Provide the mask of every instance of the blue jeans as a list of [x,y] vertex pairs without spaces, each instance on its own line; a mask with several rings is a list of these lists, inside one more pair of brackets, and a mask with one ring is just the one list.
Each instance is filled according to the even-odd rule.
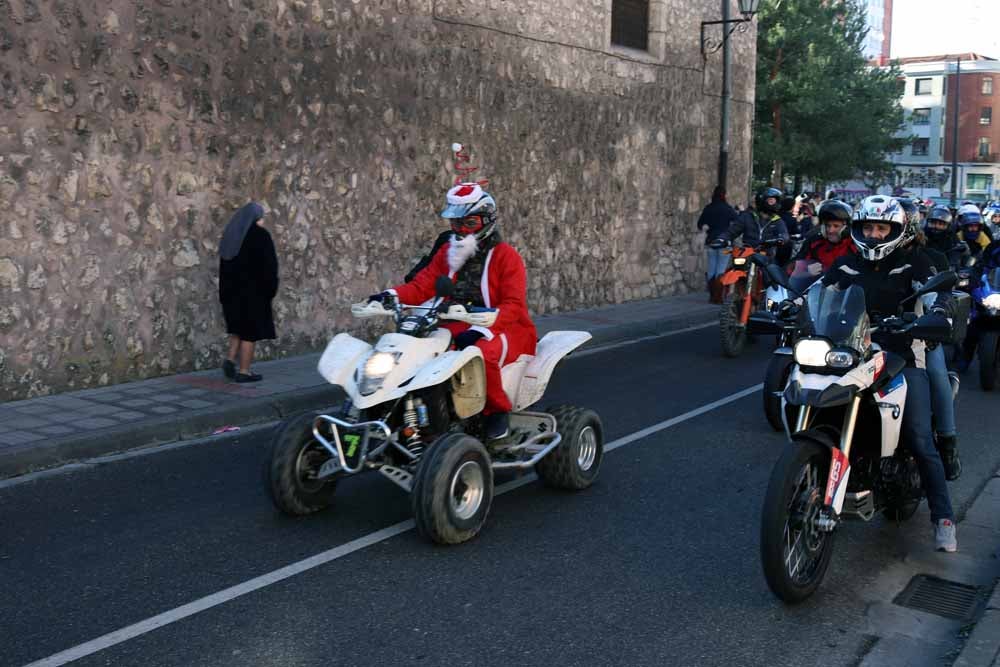
[[908,367],[903,370],[907,385],[907,391],[901,431],[902,442],[915,457],[926,494],[933,522],[943,519],[955,520],[942,462],[934,444],[931,423],[931,408],[930,383],[926,372],[922,369]]
[[945,357],[944,346],[939,344],[933,350],[927,349],[926,354],[926,370],[930,383],[932,410],[936,420],[935,429],[938,435],[951,436],[956,435],[956,426],[951,382],[948,375]]
[[722,275],[727,270],[730,258],[729,254],[725,254],[721,249],[706,248],[707,264],[706,279],[711,280]]

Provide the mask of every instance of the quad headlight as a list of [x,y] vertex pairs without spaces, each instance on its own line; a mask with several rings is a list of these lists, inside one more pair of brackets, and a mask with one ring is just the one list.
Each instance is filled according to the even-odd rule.
[[359,385],[359,392],[363,395],[369,395],[380,389],[385,379],[393,369],[400,353],[378,352],[373,352],[365,362],[361,375]]

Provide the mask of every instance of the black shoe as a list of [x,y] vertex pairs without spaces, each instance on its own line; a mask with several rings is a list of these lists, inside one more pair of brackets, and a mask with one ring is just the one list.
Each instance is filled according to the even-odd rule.
[[234,378],[235,382],[240,383],[244,383],[257,382],[262,380],[262,375],[254,373],[244,374],[246,373],[237,373]]
[[222,370],[225,377],[231,380],[236,378],[237,370],[235,363],[229,359],[225,359],[222,365]]
[[957,480],[960,476],[962,471],[962,467],[957,447],[957,441],[955,436],[938,436],[937,441],[937,446],[943,463],[946,480],[951,481]]
[[486,436],[488,440],[497,440],[506,437],[509,433],[509,413],[495,413],[485,417],[485,424]]

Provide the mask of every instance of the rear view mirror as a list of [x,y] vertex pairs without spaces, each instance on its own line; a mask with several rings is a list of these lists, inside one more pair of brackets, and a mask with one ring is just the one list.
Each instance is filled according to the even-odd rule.
[[955,286],[958,280],[957,274],[953,271],[944,271],[933,276],[918,290],[915,296],[917,297],[934,292],[950,290]]

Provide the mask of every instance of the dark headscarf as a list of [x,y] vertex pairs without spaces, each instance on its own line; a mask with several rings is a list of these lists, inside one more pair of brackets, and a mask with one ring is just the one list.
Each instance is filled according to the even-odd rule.
[[262,218],[264,214],[262,206],[255,202],[250,202],[238,210],[227,224],[219,245],[219,255],[224,260],[232,260],[239,252],[245,237],[252,225]]

